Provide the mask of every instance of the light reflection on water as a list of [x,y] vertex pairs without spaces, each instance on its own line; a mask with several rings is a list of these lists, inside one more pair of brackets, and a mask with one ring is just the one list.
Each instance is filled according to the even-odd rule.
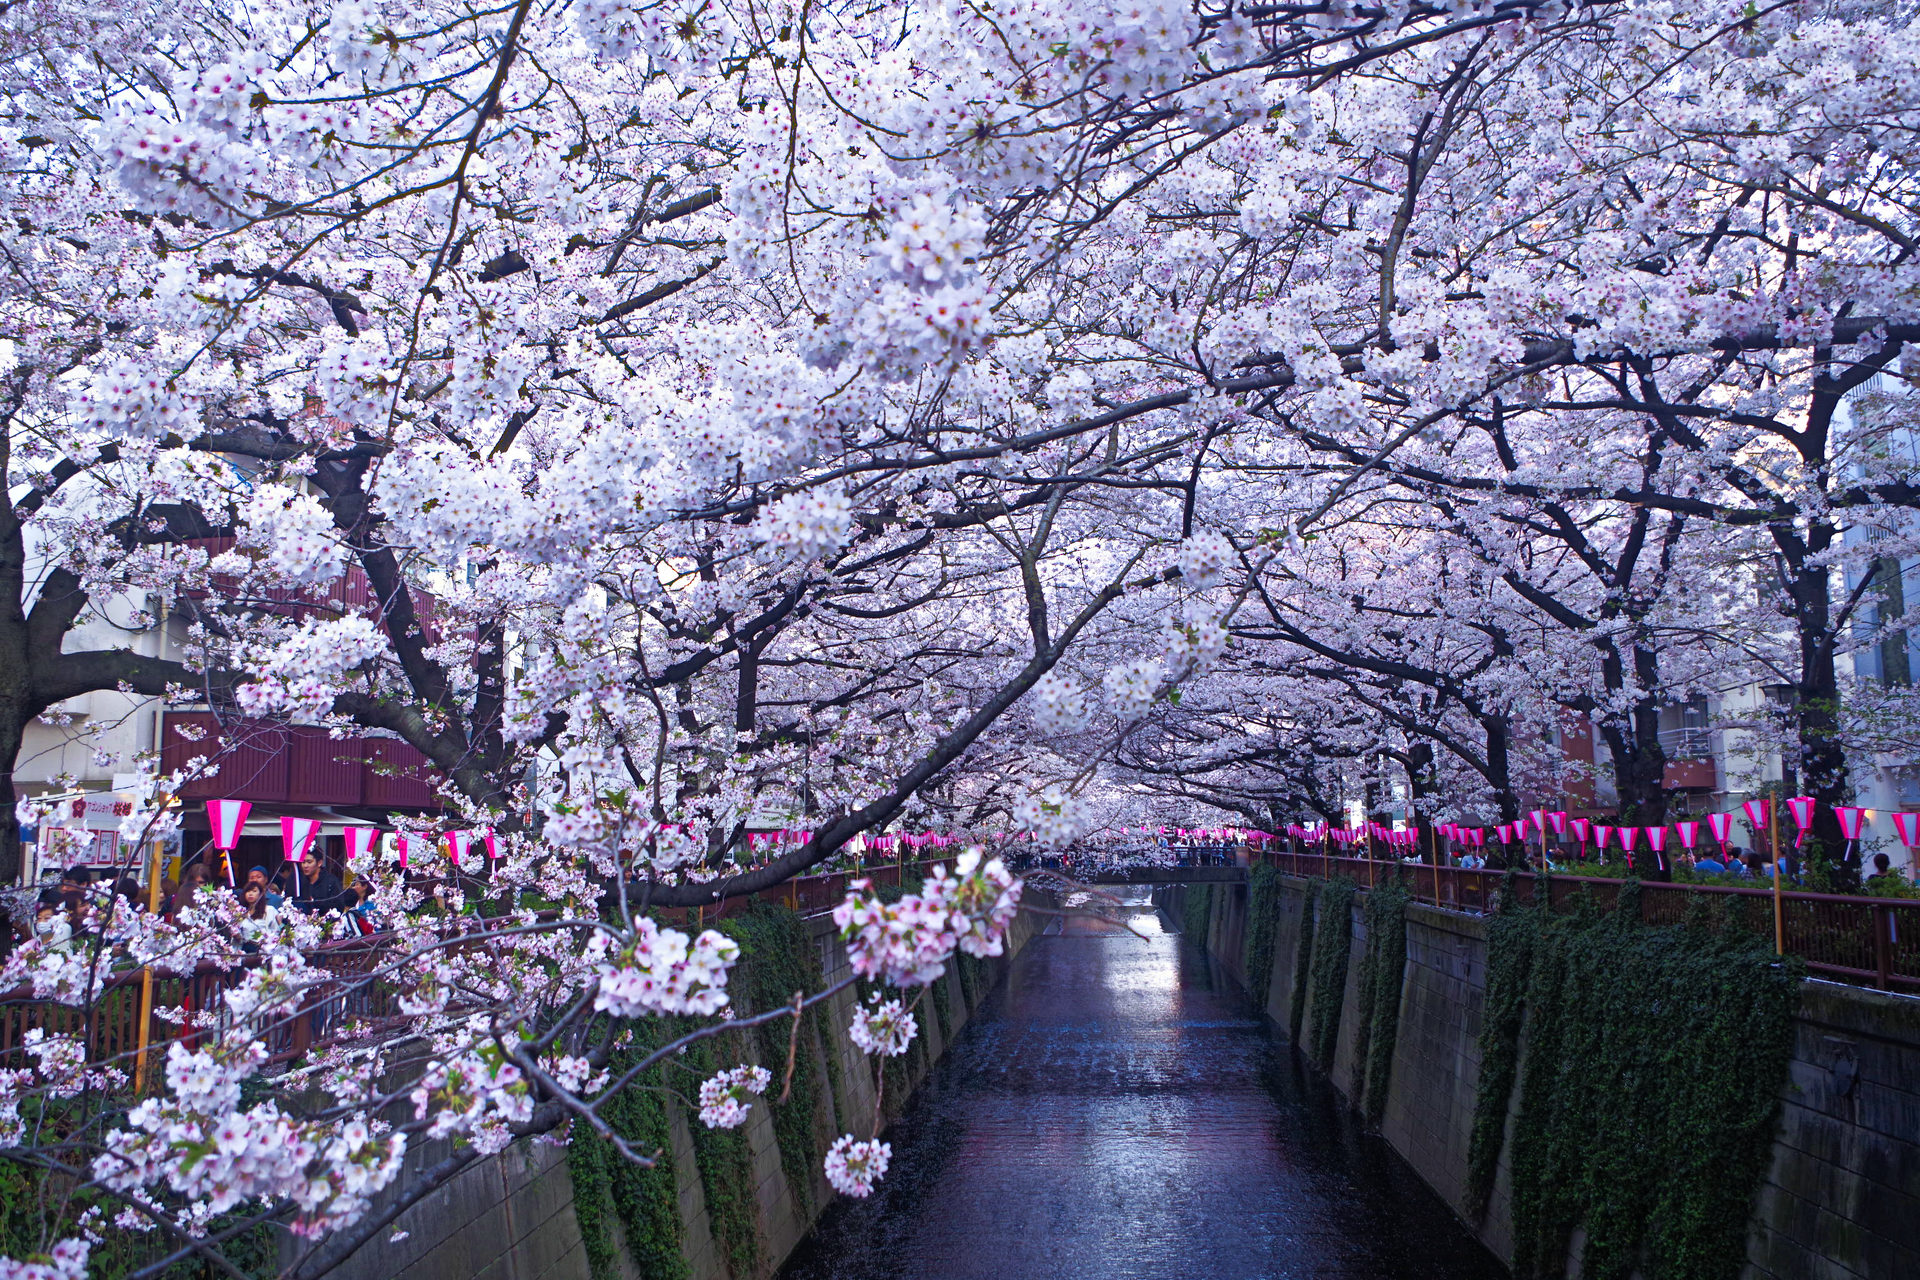
[[1495,1280],[1505,1274],[1381,1143],[1358,1135],[1342,1104],[1249,1014],[1243,996],[1179,935],[1166,932],[1142,889],[1121,889],[1139,938],[1121,924],[1076,914],[1031,943],[889,1137],[893,1166],[871,1201],[837,1203],[783,1273],[787,1280],[1024,1280],[1028,1277],[1117,1277],[1129,1280],[1313,1277],[1328,1280]]

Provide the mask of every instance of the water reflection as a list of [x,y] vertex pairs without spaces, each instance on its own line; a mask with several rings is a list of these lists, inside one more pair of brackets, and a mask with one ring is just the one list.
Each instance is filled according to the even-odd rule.
[[1077,918],[1032,944],[892,1133],[893,1169],[871,1201],[838,1203],[782,1273],[790,1280],[843,1280],[1074,1277],[1172,1278],[1339,1277],[1345,1280],[1492,1280],[1505,1274],[1382,1144],[1358,1134],[1334,1096],[1251,1016],[1239,992],[1176,933],[1142,938],[1113,923]]

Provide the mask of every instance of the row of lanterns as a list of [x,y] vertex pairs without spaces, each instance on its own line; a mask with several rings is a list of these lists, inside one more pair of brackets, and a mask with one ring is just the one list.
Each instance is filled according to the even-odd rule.
[[[478,843],[489,862],[498,858],[497,840],[491,828],[476,832],[461,830],[448,831],[437,837],[412,836],[399,832],[388,833],[402,870],[408,866],[410,852],[442,846],[456,870],[462,866]],[[236,881],[231,854],[237,847],[252,803],[244,800],[210,800],[206,802],[214,848],[220,852],[230,886]],[[304,858],[324,828],[321,820],[282,816],[280,822],[285,862],[297,864]],[[383,833],[377,827],[351,824],[342,828],[347,863],[368,857]]]
[[[1502,845],[1523,842],[1550,831],[1557,836],[1573,835],[1584,856],[1590,838],[1602,852],[1616,844],[1630,859],[1641,838],[1663,864],[1669,829],[1667,825],[1630,826],[1598,823],[1560,811],[1535,810],[1525,817],[1491,828],[1495,841]],[[1396,830],[1374,821],[1352,828],[1334,828],[1327,824],[1287,827],[1288,834],[1298,839],[1350,845],[1369,837],[1390,847],[1412,847],[1418,838],[1414,829]],[[1726,855],[1737,815],[1730,813],[1712,813],[1699,820],[1676,821],[1670,826],[1685,851],[1697,848],[1703,824]],[[1784,802],[1797,830],[1796,849],[1805,843],[1818,806],[1814,797],[1798,796]],[[1856,843],[1874,811],[1856,806],[1832,806],[1845,840]],[[1488,827],[1440,822],[1434,829],[1456,844],[1481,848],[1487,843]],[[1773,821],[1772,799],[1764,797],[1746,801],[1742,807],[1754,838]],[[1889,815],[1905,848],[1920,849],[1920,813],[1896,812]]]

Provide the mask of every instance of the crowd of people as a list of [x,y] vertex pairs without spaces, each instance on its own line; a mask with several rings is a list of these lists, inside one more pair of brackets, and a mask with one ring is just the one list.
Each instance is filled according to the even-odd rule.
[[80,865],[69,867],[38,891],[31,920],[14,920],[21,941],[30,936],[56,946],[69,945],[89,932],[100,908],[114,903],[115,908],[138,912],[157,910],[170,920],[216,896],[230,894],[239,902],[245,934],[255,935],[276,925],[284,910],[316,914],[344,912],[357,931],[368,935],[378,930],[368,882],[363,879],[347,886],[317,851],[310,850],[299,862],[286,863],[271,878],[264,867],[250,867],[241,881],[231,887],[217,879],[215,868],[205,861],[189,862],[177,879],[164,878],[155,893],[131,875]]

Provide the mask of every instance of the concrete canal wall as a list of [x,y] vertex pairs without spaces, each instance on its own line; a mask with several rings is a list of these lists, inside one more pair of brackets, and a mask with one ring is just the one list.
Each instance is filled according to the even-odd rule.
[[[475,1165],[401,1216],[395,1227],[407,1235],[393,1243],[384,1234],[329,1273],[330,1280],[594,1280],[579,1220],[566,1148],[537,1140],[518,1142],[498,1156]],[[769,1107],[757,1102],[743,1131],[751,1154],[752,1210],[760,1246],[756,1276],[734,1275],[716,1242],[714,1224],[697,1167],[694,1138],[683,1107],[668,1106],[681,1243],[689,1280],[752,1280],[775,1273],[834,1197],[815,1160],[814,1186],[807,1197],[796,1196],[786,1176]],[[928,1052],[909,1056],[908,1089],[917,1088],[977,1007],[1004,975],[1006,962],[1043,928],[1048,918],[1023,910],[1011,930],[1008,956],[988,962],[971,993],[955,965],[931,991],[916,1015]],[[872,1117],[876,1102],[872,1062],[846,1038],[855,998],[851,987],[830,1002],[832,1035],[802,1046],[824,1070],[826,1053],[839,1053],[840,1104],[848,1115]],[[806,921],[828,983],[850,975],[847,957],[827,918]],[[646,1280],[624,1246],[620,1222],[613,1221],[614,1275],[621,1280]],[[833,1098],[822,1089],[815,1123],[822,1150],[833,1138]],[[408,1157],[417,1167],[431,1163],[445,1152],[426,1148]],[[939,1017],[930,1000],[945,1001],[948,1015]],[[862,1138],[871,1125],[856,1124]]]
[[[1821,981],[1804,983],[1771,1163],[1751,1210],[1744,1275],[1752,1280],[1879,1280],[1920,1275],[1920,1000]],[[1406,909],[1406,954],[1397,1032],[1379,1133],[1503,1261],[1513,1256],[1509,1150],[1503,1150],[1486,1214],[1476,1223],[1467,1212],[1468,1151],[1480,1071],[1480,1034],[1489,972],[1485,918],[1413,904]],[[1304,913],[1311,908],[1305,880],[1283,879],[1270,974],[1243,974],[1248,888],[1212,889],[1206,944],[1209,953],[1251,992],[1262,993],[1265,1012],[1285,1036],[1296,985],[1307,983],[1306,1027],[1313,1025],[1313,984],[1295,970]],[[1352,941],[1331,1083],[1351,1100],[1362,1093],[1354,1049],[1358,976],[1366,946],[1363,896],[1352,904]],[[1186,888],[1157,889],[1154,899],[1177,925],[1184,918]],[[1738,1074],[1701,1063],[1702,1088],[1739,1088]]]

